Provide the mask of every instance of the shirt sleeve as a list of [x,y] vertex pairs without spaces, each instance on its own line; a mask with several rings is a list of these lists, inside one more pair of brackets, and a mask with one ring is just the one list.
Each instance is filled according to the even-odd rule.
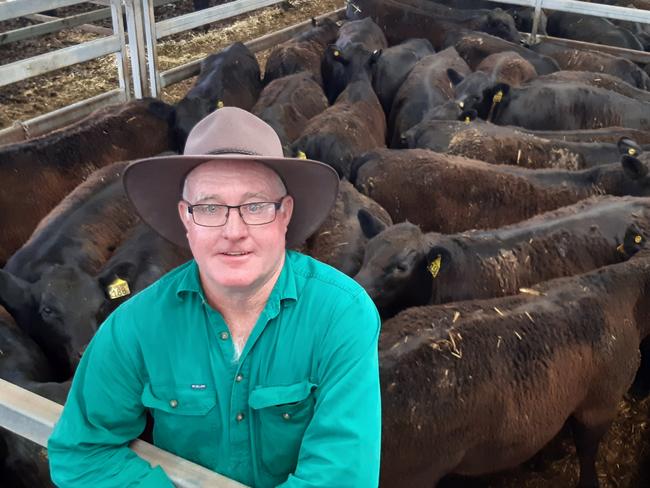
[[143,431],[146,421],[145,409],[141,402],[143,384],[140,374],[144,367],[138,353],[139,346],[130,320],[115,320],[120,310],[110,316],[95,335],[85,352],[75,374],[65,407],[48,442],[48,455],[52,480],[58,487],[128,487],[165,488],[174,486],[161,467],[154,468],[128,447],[128,443]]
[[318,367],[320,383],[316,391],[316,400],[314,414],[303,439],[295,472],[279,487],[286,488],[306,488],[310,487],[327,488],[374,488],[378,487],[379,473],[381,424],[381,410],[377,345],[380,327],[380,320],[375,306],[366,293],[362,292],[340,313],[332,321],[323,340],[321,360]]

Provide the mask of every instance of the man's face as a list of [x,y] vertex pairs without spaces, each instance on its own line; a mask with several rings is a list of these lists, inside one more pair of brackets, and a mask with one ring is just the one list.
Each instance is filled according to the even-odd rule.
[[[284,198],[273,222],[260,225],[246,225],[236,209],[230,209],[226,225],[219,227],[205,227],[197,225],[188,212],[188,204],[182,200],[178,205],[180,216],[186,229],[191,250],[200,270],[203,285],[218,293],[256,291],[277,273],[284,262],[285,238],[293,207],[293,199],[289,196]],[[262,164],[242,161],[212,161],[198,166],[187,176],[184,198],[191,205],[202,204],[238,205],[256,202],[278,202],[285,194],[284,186],[276,173]]]

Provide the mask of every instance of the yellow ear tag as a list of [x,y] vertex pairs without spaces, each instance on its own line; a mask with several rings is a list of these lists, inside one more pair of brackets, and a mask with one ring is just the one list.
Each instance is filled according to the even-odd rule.
[[124,280],[118,277],[109,285],[107,289],[110,299],[116,299],[131,294],[128,283]]
[[305,152],[299,150],[297,153],[297,158],[302,159],[307,159],[307,156]]
[[439,273],[441,265],[441,255],[438,255],[435,260],[434,260],[429,264],[427,268],[428,270],[431,274],[434,279],[436,278]]
[[622,254],[626,255],[623,244],[620,244],[616,249],[616,251]]
[[462,101],[460,101],[459,100],[458,105],[460,108],[464,108],[464,102]]
[[629,148],[627,152],[629,153],[627,154],[633,156],[637,153],[636,149],[632,148]]
[[502,90],[500,90],[494,95],[493,99],[493,103],[499,103],[502,101],[503,97],[504,94]]
[[470,124],[471,120],[469,116],[466,116],[464,120],[465,124]]
[[223,108],[224,106],[224,104],[222,100],[218,100],[216,106],[217,109]]
[[333,53],[334,57],[339,57],[340,55],[340,51],[338,50],[334,50]]
[[635,235],[634,241],[636,244],[640,244],[642,241],[642,236],[638,235],[636,237]]

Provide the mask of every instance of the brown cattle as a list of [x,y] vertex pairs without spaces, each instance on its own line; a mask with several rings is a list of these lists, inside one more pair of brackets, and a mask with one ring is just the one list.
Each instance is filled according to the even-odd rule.
[[513,126],[499,126],[477,118],[469,123],[435,120],[424,121],[405,133],[406,146],[410,148],[422,148],[475,159],[494,164],[504,164],[532,168],[550,168],[576,170],[616,162],[619,158],[619,149],[617,143],[601,142],[576,142],[538,137],[536,131],[527,131]]
[[292,154],[296,155],[303,154],[308,158],[321,161],[333,167],[341,177],[349,178],[352,161],[364,152],[384,145],[386,134],[386,124],[384,112],[369,80],[361,79],[350,83],[338,97],[336,103],[320,114],[311,119],[300,136],[292,145]]
[[619,78],[633,86],[642,89],[650,88],[650,79],[646,73],[633,62],[625,58],[597,51],[582,50],[563,47],[545,43],[541,43],[530,47],[535,51],[553,58],[563,70],[589,71],[593,72],[606,73]]
[[530,458],[555,436],[567,421],[571,425],[580,465],[579,487],[598,487],[595,463],[599,443],[617,413],[618,404],[631,384],[639,364],[639,343],[650,334],[650,257],[643,251],[631,260],[574,277],[561,278],[536,286],[529,294],[408,309],[383,324],[379,347],[382,394],[382,487],[432,488],[446,474],[480,475],[514,467]]
[[313,18],[311,29],[287,41],[276,46],[271,53],[266,63],[264,74],[264,83],[267,84],[282,77],[303,71],[310,73],[314,80],[322,85],[322,81],[320,64],[326,47],[337,39],[338,27],[332,19],[325,18],[318,25]]
[[519,54],[513,51],[506,51],[495,53],[488,56],[481,61],[474,71],[481,71],[492,75],[498,81],[507,83],[511,85],[518,86],[531,80],[537,77],[537,73],[533,65]]
[[[386,209],[395,223],[409,220],[427,232],[455,233],[471,229],[489,229],[521,221],[543,212],[574,203],[589,196],[598,194],[631,195],[645,196],[650,194],[647,162],[624,154],[621,164],[615,163],[580,171],[528,169],[505,165],[494,165],[480,161],[420,149],[398,150],[380,149],[360,157],[355,186]],[[626,150],[629,142],[624,142],[621,149]],[[638,146],[633,146],[637,154],[642,151]]]
[[504,227],[492,230],[476,230],[456,234],[424,233],[416,226],[407,222],[388,227],[371,215],[360,214],[363,231],[370,240],[366,247],[362,267],[355,278],[366,290],[384,316],[393,315],[406,307],[516,294],[521,287],[527,287],[557,277],[574,275],[619,262],[643,247],[650,232],[650,198],[599,196]]
[[350,183],[346,180],[342,180],[339,189],[339,193],[334,207],[325,221],[315,233],[309,238],[300,250],[305,253],[338,269],[351,276],[359,270],[363,257],[365,245],[369,239],[362,232],[358,217],[359,210],[363,209],[385,225],[391,225],[392,221],[389,215],[380,205],[361,193]]
[[308,72],[301,72],[276,79],[266,86],[251,111],[274,128],[277,133],[284,148],[288,153],[288,147],[294,140],[298,138],[310,119],[327,109],[328,103],[324,93],[321,87]]
[[0,147],[0,173],[2,181],[0,188],[0,265],[4,264],[9,258],[28,238],[38,223],[57,203],[95,170],[111,163],[154,155],[173,148],[168,119],[172,108],[157,100],[143,99],[99,110],[78,123],[36,139],[25,142]]

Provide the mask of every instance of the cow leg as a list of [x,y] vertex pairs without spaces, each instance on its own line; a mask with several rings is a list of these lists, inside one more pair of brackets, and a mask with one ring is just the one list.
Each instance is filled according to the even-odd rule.
[[580,476],[578,484],[578,488],[598,488],[599,485],[595,463],[600,441],[609,428],[611,422],[602,423],[598,425],[592,426],[587,425],[573,416],[570,421],[577,454],[580,466]]

